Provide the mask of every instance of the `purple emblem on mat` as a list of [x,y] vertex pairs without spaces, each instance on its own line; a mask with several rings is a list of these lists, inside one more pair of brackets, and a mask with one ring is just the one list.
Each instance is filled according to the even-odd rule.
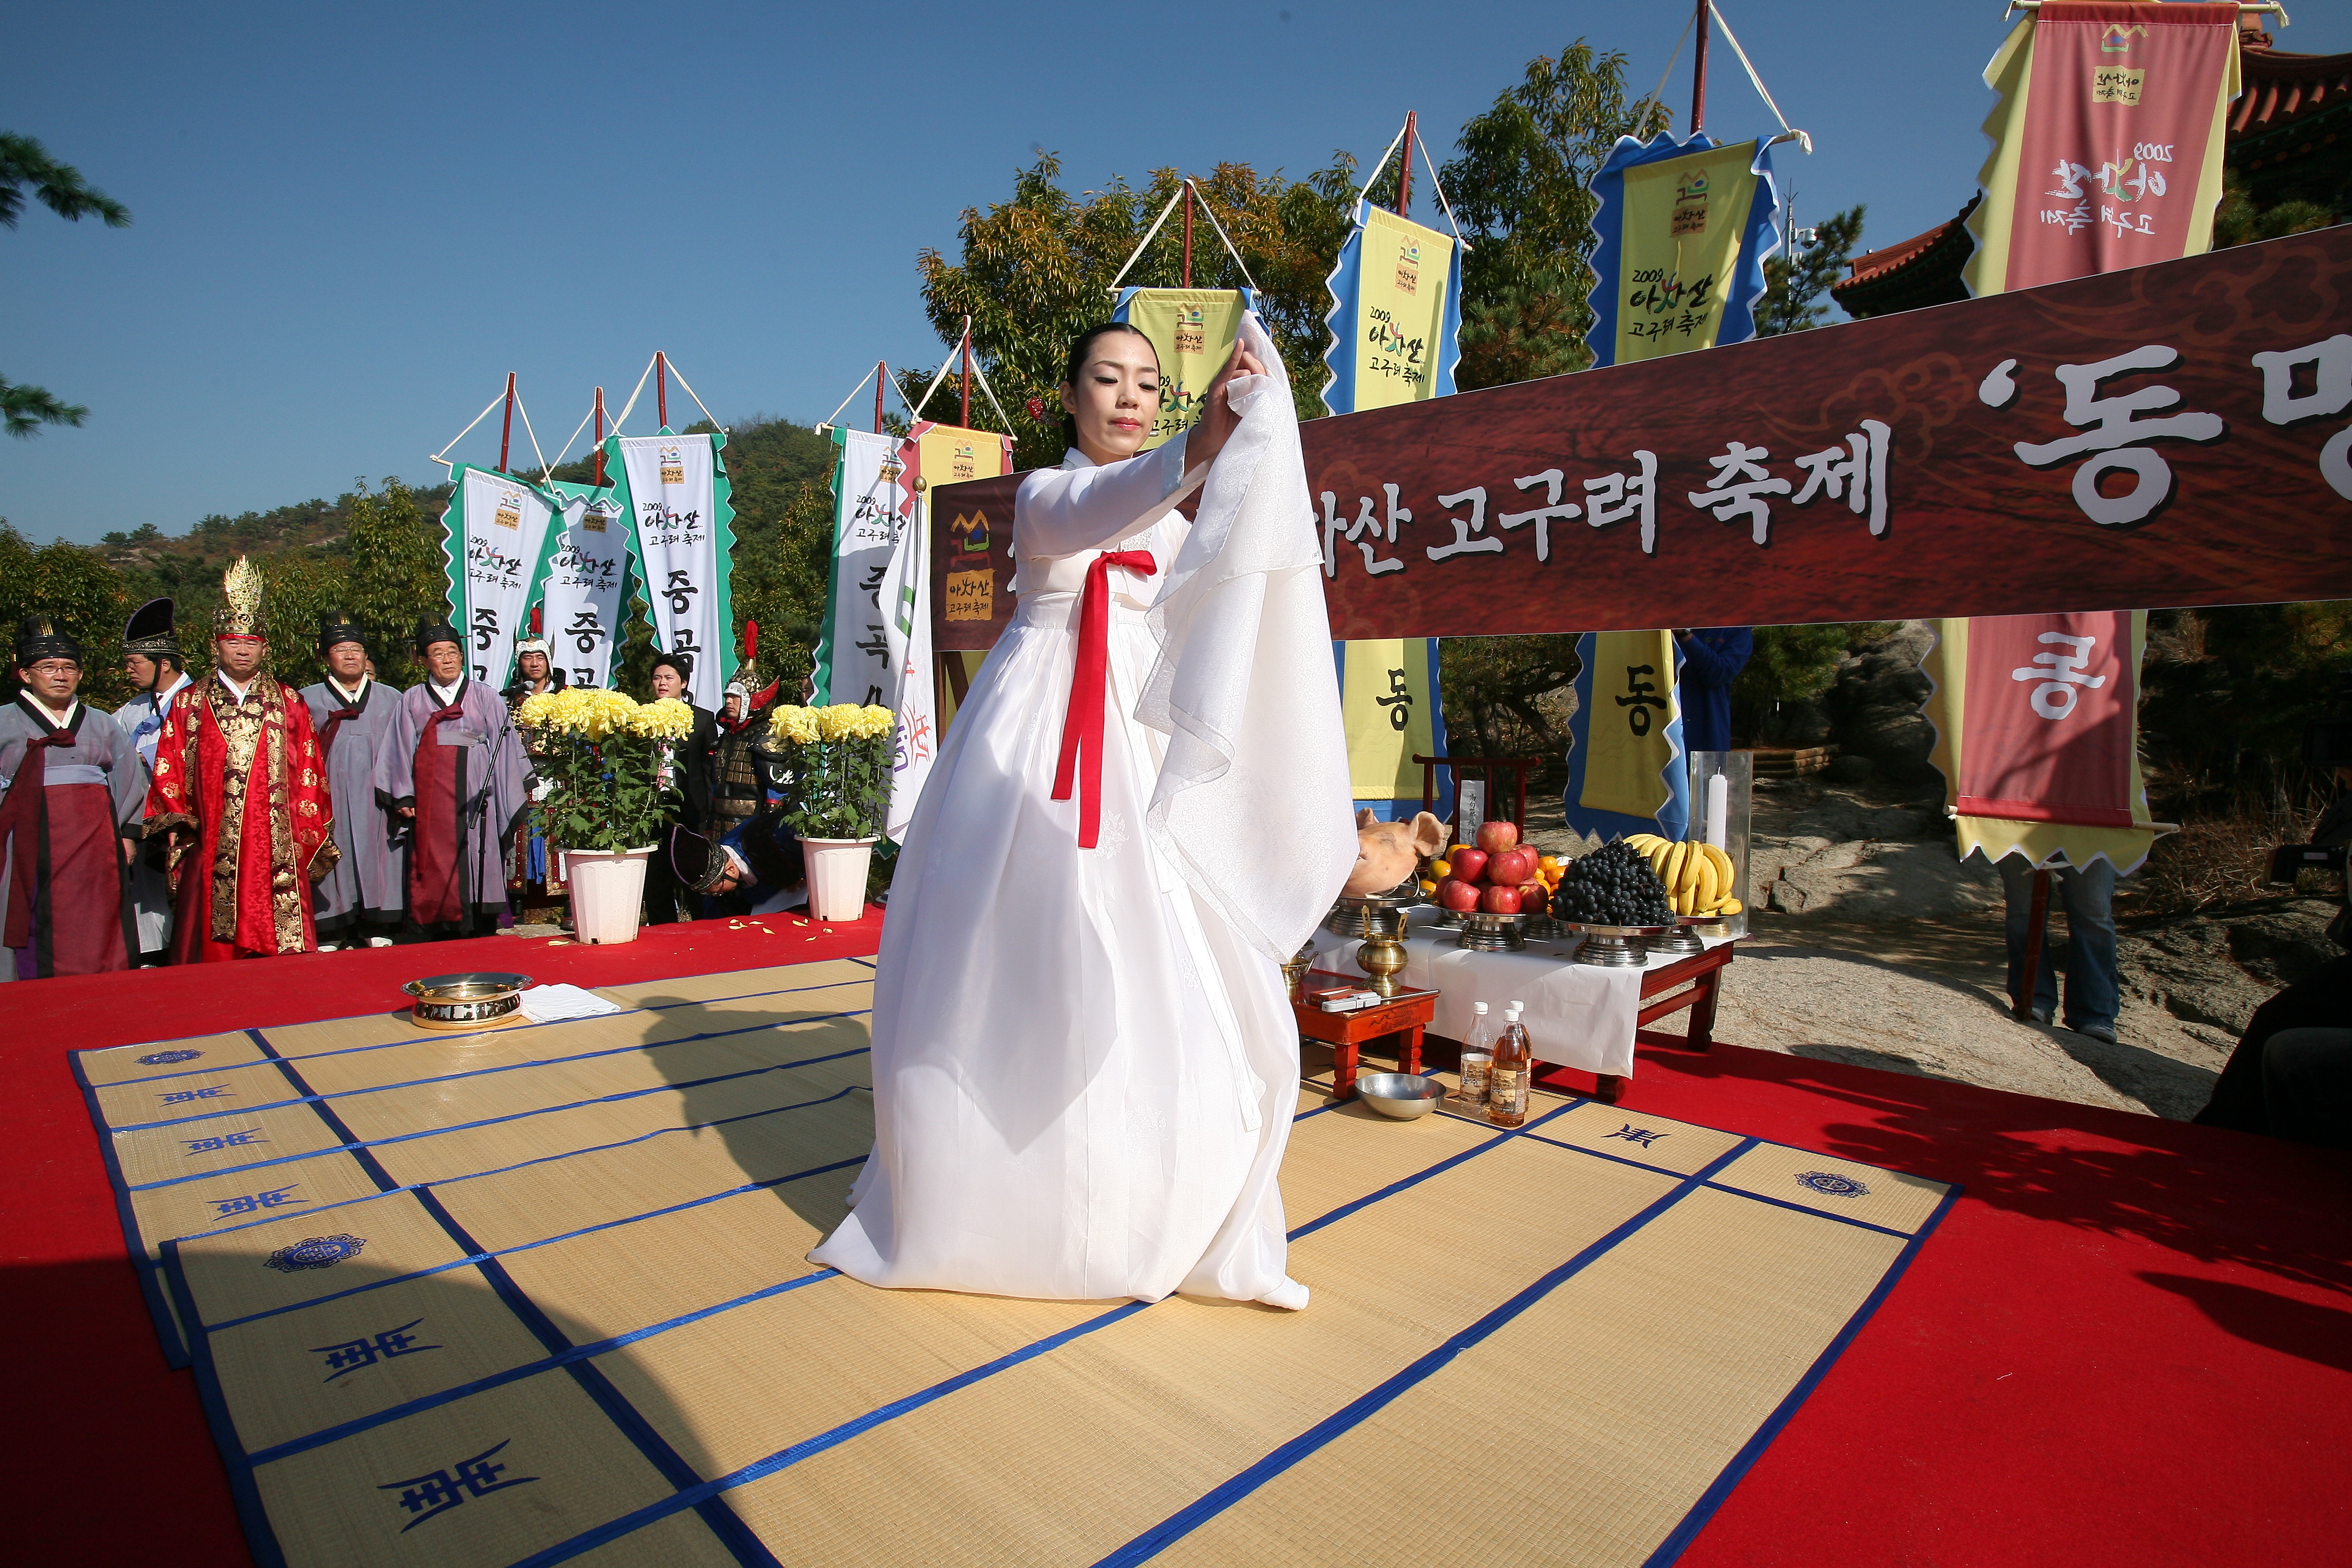
[[198,1058],[203,1055],[203,1051],[193,1049],[174,1049],[156,1052],[136,1058],[141,1065],[158,1066],[174,1064]]
[[290,1274],[300,1270],[329,1268],[359,1254],[366,1243],[364,1239],[346,1233],[330,1237],[307,1238],[274,1252],[265,1261],[265,1266]]
[[1870,1189],[1860,1181],[1839,1173],[1821,1172],[1808,1172],[1796,1174],[1795,1180],[1801,1185],[1821,1195],[1846,1198],[1867,1196]]

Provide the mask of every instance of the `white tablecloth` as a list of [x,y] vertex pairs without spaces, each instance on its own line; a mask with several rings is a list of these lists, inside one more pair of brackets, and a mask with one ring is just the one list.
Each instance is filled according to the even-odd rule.
[[[1439,992],[1431,1032],[1458,1041],[1468,1032],[1474,1002],[1487,1001],[1491,1026],[1499,1031],[1505,1005],[1514,999],[1527,1004],[1523,1016],[1537,1059],[1597,1074],[1631,1076],[1643,970],[1608,968],[1568,962],[1580,938],[1530,942],[1520,952],[1476,952],[1459,949],[1455,928],[1412,928],[1404,942],[1408,963],[1397,979],[1403,984]],[[1315,937],[1318,968],[1342,973],[1363,973],[1353,959],[1362,938],[1337,936],[1319,927]],[[1685,955],[1653,953],[1648,969],[1663,968]],[[1732,938],[1709,940],[1710,948]]]

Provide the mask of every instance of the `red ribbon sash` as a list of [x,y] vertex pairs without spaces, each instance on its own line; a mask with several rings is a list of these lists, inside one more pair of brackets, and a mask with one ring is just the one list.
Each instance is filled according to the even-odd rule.
[[360,719],[363,712],[359,707],[346,707],[330,713],[320,733],[320,743],[322,756],[330,756],[338,730],[344,722]]
[[71,748],[76,742],[72,732],[60,729],[28,741],[5,802],[0,802],[0,837],[7,839],[14,856],[6,902],[5,930],[0,935],[8,948],[24,947],[31,942],[32,885],[38,872],[39,832],[44,805],[46,749],[53,746]]
[[1158,574],[1157,561],[1148,551],[1102,552],[1088,567],[1080,601],[1076,661],[1052,799],[1069,800],[1075,777],[1079,792],[1079,847],[1096,848],[1099,835],[1102,757],[1106,721],[1108,621],[1109,616],[1108,570],[1117,565],[1148,576]]
[[463,833],[464,802],[458,799],[455,820],[436,827],[429,824],[428,813],[441,804],[445,789],[454,799],[456,780],[449,776],[457,763],[438,742],[439,727],[464,716],[462,702],[435,710],[425,718],[413,760],[413,799],[415,814],[411,823],[409,879],[412,915],[418,922],[427,925],[461,921],[466,914],[461,868],[467,847]]

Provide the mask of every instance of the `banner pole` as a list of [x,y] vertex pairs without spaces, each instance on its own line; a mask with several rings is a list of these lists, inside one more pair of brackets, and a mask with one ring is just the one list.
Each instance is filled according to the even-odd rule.
[[1695,56],[1690,129],[1695,135],[1703,129],[1711,0],[1696,0],[1696,45]]
[[961,425],[967,429],[971,428],[971,318],[967,315],[961,347]]
[[1191,179],[1187,177],[1182,190],[1183,206],[1181,287],[1188,289],[1192,286],[1193,233],[1193,188]]
[[502,425],[501,445],[499,471],[505,473],[508,469],[511,426],[515,404],[515,373],[510,371],[508,377],[504,399],[505,405]]
[[884,429],[885,389],[888,377],[886,362],[877,360],[875,401],[874,430],[877,435],[882,434]]
[[655,359],[657,398],[657,423],[661,429],[667,430],[666,401],[666,354],[661,351],[657,351]]
[[592,486],[601,489],[605,483],[605,458],[602,445],[604,436],[604,405],[603,389],[599,385],[595,390],[593,413],[595,439]]
[[1399,195],[1396,211],[1401,218],[1409,218],[1411,197],[1411,170],[1413,150],[1417,140],[1415,131],[1416,112],[1409,110],[1402,138],[1403,155],[1401,165]]

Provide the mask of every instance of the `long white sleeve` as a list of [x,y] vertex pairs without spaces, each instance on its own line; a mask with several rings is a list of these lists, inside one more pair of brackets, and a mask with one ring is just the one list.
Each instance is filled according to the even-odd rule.
[[1048,560],[1108,547],[1139,531],[1184,492],[1186,436],[1181,435],[1152,451],[1112,465],[1045,469],[1034,472],[1022,483],[1016,507],[1015,552],[1022,560]]

